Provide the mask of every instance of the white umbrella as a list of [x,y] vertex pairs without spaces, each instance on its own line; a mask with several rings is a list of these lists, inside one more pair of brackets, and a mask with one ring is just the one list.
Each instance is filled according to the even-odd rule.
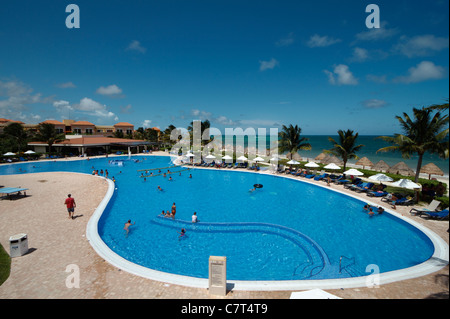
[[232,157],[228,155],[226,155],[221,158],[224,160],[228,160],[232,159]]
[[12,156],[17,154],[10,152],[8,152],[3,155],[5,156]]
[[35,152],[31,150],[27,150],[29,151],[24,152],[24,154],[35,154]]
[[239,161],[247,161],[248,160],[245,156],[241,156],[236,159]]
[[259,157],[257,157],[253,160],[256,162],[260,161],[258,162],[264,161],[264,159],[258,156]]
[[352,168],[353,169],[350,169],[344,172],[345,175],[357,176],[361,176],[365,174],[357,170]]
[[294,160],[291,160],[286,163],[290,165],[295,165],[300,164],[298,161]]
[[211,155],[206,156],[206,159],[215,159],[216,157],[215,156],[210,154]]
[[373,175],[368,178],[375,181],[386,182],[392,182],[393,180],[392,178],[384,174],[380,173],[379,174]]
[[408,179],[401,179],[391,184],[391,186],[404,188],[411,189],[416,189],[421,188],[421,186],[415,183]]
[[309,163],[305,164],[305,168],[306,167],[316,168],[320,166],[314,162],[307,162]]
[[331,163],[327,165],[323,168],[326,169],[330,169],[335,170],[340,169],[340,167],[333,163]]
[[186,154],[187,157],[195,157],[195,155],[191,153]]

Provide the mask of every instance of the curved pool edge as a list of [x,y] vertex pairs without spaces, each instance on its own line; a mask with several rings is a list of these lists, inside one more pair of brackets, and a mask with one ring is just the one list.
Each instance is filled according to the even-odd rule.
[[[449,264],[449,246],[441,237],[426,227],[391,210],[386,210],[386,212],[403,220],[424,233],[431,241],[434,247],[434,253],[427,261],[411,267],[379,274],[374,274],[366,276],[340,279],[306,280],[272,281],[251,281],[227,280],[227,286],[233,290],[254,291],[272,291],[320,289],[359,288],[380,285],[421,277],[438,271]],[[98,223],[114,192],[116,186],[112,180],[107,179],[109,189],[89,220],[86,229],[86,236],[90,244],[99,256],[112,265],[127,272],[144,278],[167,283],[196,288],[208,288],[208,279],[179,275],[158,271],[135,264],[118,255],[105,244],[98,233]],[[362,198],[333,189],[329,189],[360,200]],[[297,181],[301,181],[293,178],[278,176]],[[325,186],[310,183],[319,187]],[[366,201],[370,204],[376,204]]]

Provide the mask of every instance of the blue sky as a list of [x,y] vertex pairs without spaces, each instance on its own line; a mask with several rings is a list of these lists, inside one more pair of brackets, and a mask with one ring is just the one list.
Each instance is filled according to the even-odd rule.
[[[363,134],[392,134],[400,131],[395,115],[412,112],[412,108],[444,102],[448,97],[449,26],[448,22],[449,2],[445,0],[421,1],[267,1],[173,1],[83,1],[27,1],[3,1],[0,8],[0,117],[32,123],[38,123],[47,119],[66,119],[87,120],[97,124],[113,124],[124,121],[139,126],[166,128],[170,124],[186,128],[191,121],[209,119],[214,127],[269,128],[292,124],[301,126],[305,135],[330,135],[341,129],[351,129]],[[367,29],[365,8],[372,2],[380,7],[381,29]],[[64,23],[68,14],[64,11],[71,2],[80,7],[80,29],[68,29]]]

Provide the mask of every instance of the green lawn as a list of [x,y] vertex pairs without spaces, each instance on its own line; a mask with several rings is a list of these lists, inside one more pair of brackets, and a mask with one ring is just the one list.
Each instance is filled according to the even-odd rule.
[[9,276],[10,273],[11,259],[10,257],[1,244],[0,245],[0,286],[6,281]]

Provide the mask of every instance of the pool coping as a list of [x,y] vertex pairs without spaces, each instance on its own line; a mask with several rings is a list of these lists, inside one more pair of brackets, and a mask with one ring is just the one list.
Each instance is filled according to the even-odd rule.
[[[253,281],[227,280],[228,289],[248,291],[281,291],[285,290],[328,289],[372,287],[424,276],[438,271],[446,266],[449,262],[449,247],[444,240],[431,230],[411,219],[391,210],[386,210],[386,212],[410,224],[424,233],[432,241],[434,248],[434,253],[427,261],[411,267],[379,274],[373,273],[367,276],[339,279],[303,280],[275,281]],[[103,199],[89,220],[86,229],[86,236],[90,244],[99,256],[117,268],[141,277],[162,282],[197,288],[208,288],[208,278],[199,278],[173,274],[155,270],[133,263],[118,255],[105,244],[98,233],[98,223],[114,192],[116,186],[112,180],[105,179],[108,183],[108,189]],[[281,176],[267,172],[257,172],[259,173],[281,178],[287,178],[294,181],[304,182],[352,197],[358,200],[362,200],[360,197],[314,183],[308,180],[301,180],[288,176]],[[257,173],[252,171],[234,170],[235,172],[252,173]],[[379,205],[367,200],[368,204],[377,206]],[[204,169],[195,167],[195,169]],[[233,170],[225,170],[233,172]]]

